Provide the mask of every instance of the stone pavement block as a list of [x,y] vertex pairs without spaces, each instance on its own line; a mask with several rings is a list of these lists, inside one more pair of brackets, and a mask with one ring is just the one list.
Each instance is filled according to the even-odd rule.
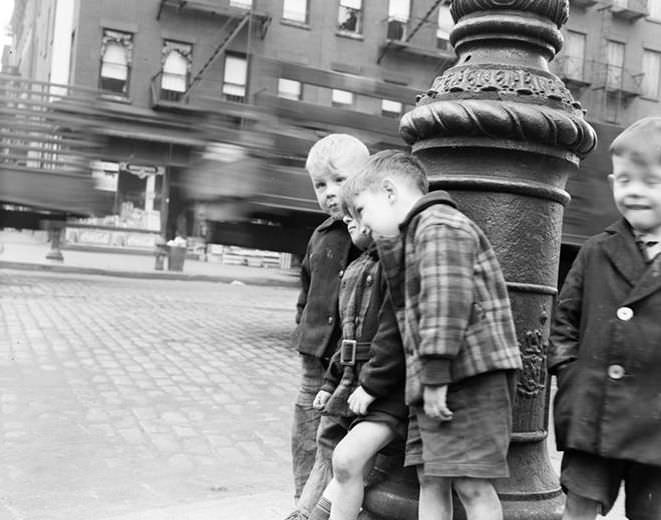
[[[13,514],[0,501],[0,514],[10,513],[12,520],[46,518],[50,520],[102,518],[209,500],[215,487],[223,487],[225,499],[242,494],[270,491],[287,497],[287,505],[277,516],[288,510],[291,499],[288,452],[289,432],[268,426],[274,410],[281,410],[279,421],[289,424],[297,380],[297,367],[287,339],[274,341],[272,335],[288,339],[293,327],[293,310],[297,291],[290,289],[195,283],[131,280],[36,273],[0,273],[0,338],[0,403],[5,421],[0,426],[0,454],[5,466],[22,470],[0,474],[1,495],[12,498]],[[282,390],[265,403],[262,386],[250,382],[258,368],[260,380],[269,379]],[[267,443],[252,433],[270,429],[274,433]],[[258,304],[281,308],[283,312],[265,314]]]

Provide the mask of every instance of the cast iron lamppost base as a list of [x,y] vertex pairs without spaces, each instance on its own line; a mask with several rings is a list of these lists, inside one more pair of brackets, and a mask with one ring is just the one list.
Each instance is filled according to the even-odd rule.
[[[559,78],[549,71],[548,63],[562,47],[561,26],[568,20],[569,0],[454,0],[451,9],[456,25],[450,38],[458,55],[458,63],[435,80],[430,90],[420,97],[416,107],[402,117],[399,133],[428,168],[432,188],[449,190],[461,209],[483,228],[494,247],[507,280],[524,367],[518,383],[514,411],[514,432],[509,455],[511,478],[496,482],[506,520],[536,520],[559,519],[564,500],[557,477],[550,466],[546,445],[549,400],[546,355],[549,332],[549,319],[556,294],[563,208],[570,198],[564,189],[568,176],[577,171],[580,159],[596,146],[596,133],[584,119],[582,110]],[[362,518],[373,520],[416,519],[417,506],[417,480],[411,468],[392,471],[382,469],[385,480],[369,489]],[[457,500],[455,518],[465,518]]]

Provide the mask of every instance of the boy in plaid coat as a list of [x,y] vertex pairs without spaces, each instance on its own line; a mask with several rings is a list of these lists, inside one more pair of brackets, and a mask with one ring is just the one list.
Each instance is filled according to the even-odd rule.
[[521,363],[506,285],[494,252],[484,234],[475,223],[458,211],[447,193],[439,191],[427,195],[428,185],[424,168],[412,155],[396,150],[387,150],[373,155],[361,171],[349,180],[342,191],[353,212],[375,237],[403,340],[406,359],[406,401],[410,409],[405,465],[416,467],[420,485],[419,518],[452,519],[452,489],[463,503],[469,520],[502,520],[502,509],[491,479],[509,476],[506,458],[510,440],[513,378]]

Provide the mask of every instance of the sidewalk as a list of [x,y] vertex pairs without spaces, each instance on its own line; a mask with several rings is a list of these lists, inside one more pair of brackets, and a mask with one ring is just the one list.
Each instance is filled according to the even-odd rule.
[[0,269],[32,270],[82,274],[89,274],[137,278],[196,281],[205,281],[229,283],[235,281],[255,285],[299,287],[299,271],[295,269],[288,270],[234,265],[186,259],[183,272],[159,271],[154,270],[155,256],[123,253],[117,250],[110,252],[93,252],[62,249],[64,261],[60,262],[45,259],[50,247],[41,232],[0,230]]

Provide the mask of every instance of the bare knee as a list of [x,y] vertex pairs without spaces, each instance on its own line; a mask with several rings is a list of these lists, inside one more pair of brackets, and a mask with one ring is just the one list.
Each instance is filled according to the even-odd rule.
[[361,466],[359,457],[350,450],[339,444],[334,451],[332,462],[333,476],[340,483],[345,482],[359,478],[362,479],[363,468]]
[[464,478],[459,478],[453,480],[453,487],[458,496],[466,506],[487,501],[497,500],[497,495],[493,486],[489,481],[480,479]]

